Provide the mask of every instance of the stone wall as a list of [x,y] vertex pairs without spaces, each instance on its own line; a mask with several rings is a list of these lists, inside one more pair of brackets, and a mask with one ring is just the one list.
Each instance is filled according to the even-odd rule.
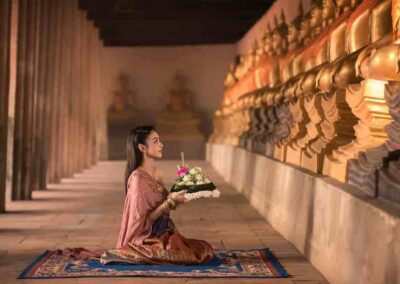
[[329,178],[317,176],[306,171],[254,153],[238,147],[219,144],[207,144],[207,159],[224,178],[248,198],[249,202],[265,217],[278,232],[295,245],[326,278],[332,283],[400,283],[400,210],[392,205],[378,199],[371,198],[352,187]]
[[213,113],[219,107],[222,102],[221,94],[224,90],[223,82],[231,60],[235,53],[235,45],[231,44],[221,45],[183,46],[161,47],[104,47],[102,51],[101,66],[102,66],[101,75],[102,96],[107,98],[110,106],[113,93],[118,89],[118,75],[123,73],[129,76],[129,87],[135,94],[136,107],[139,111],[143,112],[145,123],[154,123],[158,113],[165,109],[167,102],[169,88],[176,71],[179,70],[187,76],[188,88],[193,91],[193,109],[205,120],[201,125],[203,132],[211,133],[210,127]]

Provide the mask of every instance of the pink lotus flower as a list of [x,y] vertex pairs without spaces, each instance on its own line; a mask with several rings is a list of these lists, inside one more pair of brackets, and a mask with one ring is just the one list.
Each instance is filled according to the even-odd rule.
[[188,173],[188,168],[184,167],[180,167],[177,171],[176,173],[178,174],[176,175],[183,176]]

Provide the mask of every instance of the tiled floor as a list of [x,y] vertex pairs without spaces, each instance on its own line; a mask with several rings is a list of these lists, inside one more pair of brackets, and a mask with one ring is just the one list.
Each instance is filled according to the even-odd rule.
[[[284,279],[182,279],[140,278],[100,278],[33,280],[16,280],[20,271],[46,249],[70,247],[85,247],[89,249],[105,249],[114,247],[119,229],[124,196],[123,175],[125,162],[103,162],[69,179],[64,179],[61,184],[50,185],[48,190],[34,192],[32,201],[14,202],[7,204],[8,213],[0,215],[0,283],[158,283],[293,283],[327,283],[321,274],[288,242],[284,239],[252,208],[244,197],[239,194],[229,185],[204,161],[190,163],[202,166],[223,193],[219,200],[202,200],[181,206],[172,216],[181,233],[187,237],[207,240],[215,248],[253,248],[270,247],[292,278]],[[163,161],[159,165],[164,171],[166,184],[171,186],[175,173],[176,161]]]

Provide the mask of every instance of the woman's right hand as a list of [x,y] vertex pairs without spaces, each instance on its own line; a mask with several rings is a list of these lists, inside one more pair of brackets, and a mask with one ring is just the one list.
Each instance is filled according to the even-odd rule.
[[179,204],[184,203],[186,201],[186,197],[185,199],[184,195],[187,191],[188,190],[184,190],[177,192],[173,192],[169,194],[169,197],[175,202]]

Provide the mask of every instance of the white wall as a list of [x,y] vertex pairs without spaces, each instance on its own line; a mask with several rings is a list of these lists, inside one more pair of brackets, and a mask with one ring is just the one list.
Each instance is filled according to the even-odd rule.
[[150,118],[145,118],[153,122],[157,114],[164,109],[167,96],[167,90],[175,72],[178,69],[184,72],[189,78],[189,87],[195,92],[194,105],[195,110],[200,113],[202,120],[201,129],[209,135],[212,127],[211,119],[214,111],[220,107],[224,87],[223,83],[230,63],[234,56],[236,48],[234,44],[229,45],[176,46],[172,47],[103,47],[102,66],[101,74],[103,95],[111,97],[112,92],[118,88],[117,76],[121,71],[131,76],[131,88],[137,92],[137,100],[141,110],[148,112]]

